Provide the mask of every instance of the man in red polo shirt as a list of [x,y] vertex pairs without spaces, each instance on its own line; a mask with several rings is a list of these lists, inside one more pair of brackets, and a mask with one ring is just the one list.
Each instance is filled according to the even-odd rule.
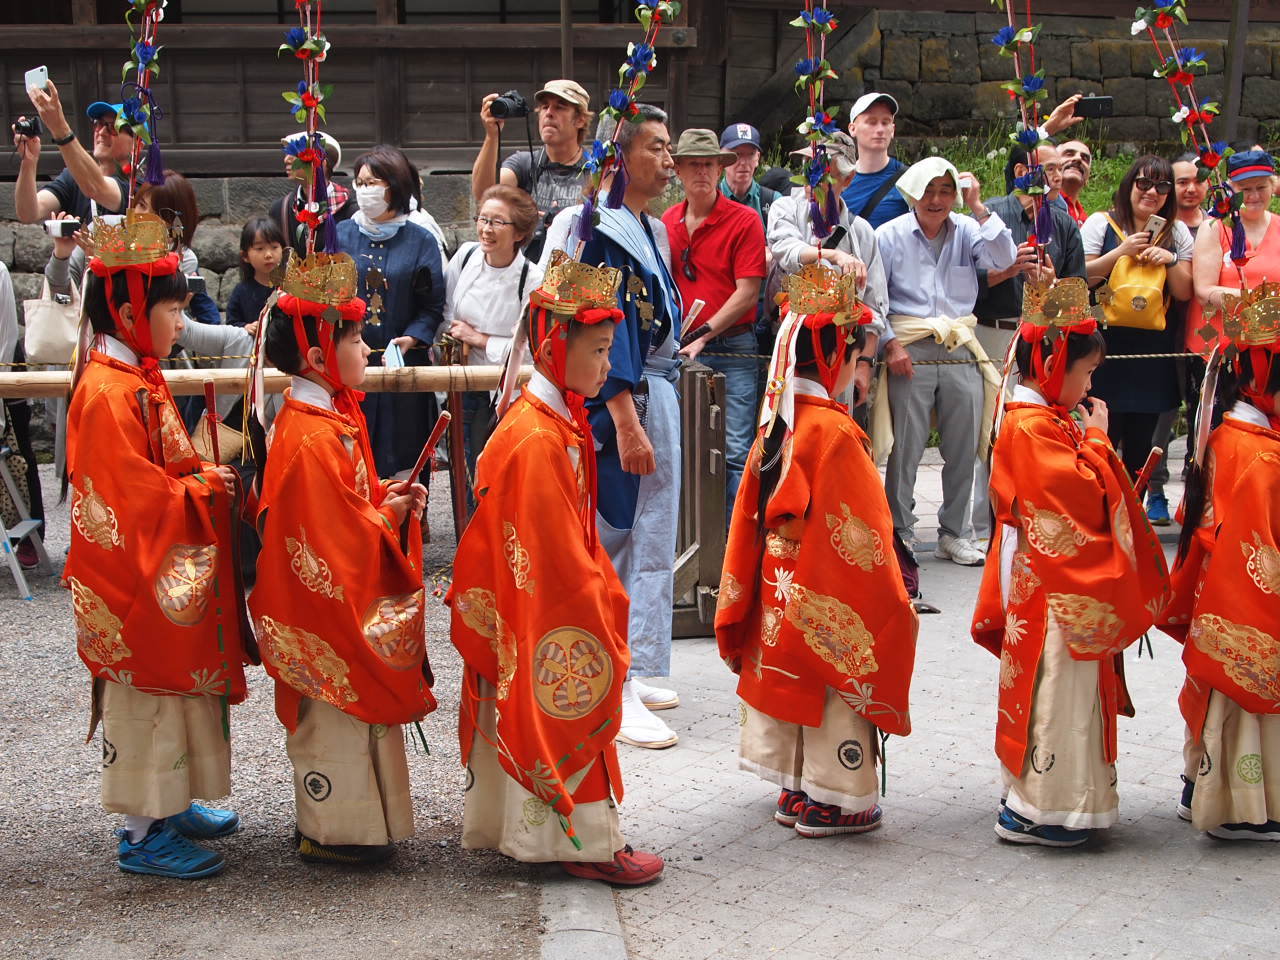
[[703,128],[683,131],[673,156],[687,199],[669,208],[662,217],[670,240],[671,268],[687,312],[698,299],[706,304],[692,321],[686,315],[681,354],[691,360],[696,358],[726,376],[726,454],[729,506],[733,504],[755,432],[757,409],[757,342],[754,330],[761,279],[765,276],[765,235],[760,216],[752,209],[722,196],[718,186],[723,168],[737,161],[736,153],[721,148],[715,132]]

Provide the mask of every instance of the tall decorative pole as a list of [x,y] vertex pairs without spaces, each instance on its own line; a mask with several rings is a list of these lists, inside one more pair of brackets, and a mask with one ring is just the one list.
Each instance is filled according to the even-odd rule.
[[295,120],[305,128],[306,137],[291,139],[284,149],[285,154],[293,156],[295,164],[303,167],[308,200],[298,215],[298,221],[307,228],[306,252],[309,258],[319,247],[323,252],[334,253],[337,249],[336,229],[331,210],[325,172],[326,151],[319,134],[320,124],[326,120],[324,102],[332,93],[332,85],[320,83],[320,64],[325,61],[330,46],[322,31],[322,0],[295,0],[299,18],[299,26],[289,29],[277,52],[278,56],[288,51],[303,64],[303,78],[294,90],[286,90],[282,94]]
[[817,4],[812,0],[805,0],[805,9],[789,25],[804,30],[806,57],[795,65],[797,94],[806,99],[808,114],[797,130],[811,146],[811,156],[803,174],[792,178],[793,182],[804,187],[809,204],[811,228],[818,239],[826,238],[835,227],[839,215],[834,181],[825,145],[837,130],[836,117],[840,107],[827,108],[825,104],[825,82],[838,77],[826,57],[825,48],[828,35],[838,27],[838,22],[827,8],[825,0]]
[[158,141],[157,123],[163,114],[156,103],[151,88],[151,81],[160,74],[159,55],[162,49],[156,42],[159,22],[163,19],[167,0],[132,0],[125,19],[130,31],[130,56],[122,68],[121,110],[116,119],[116,128],[120,131],[128,130],[133,136],[133,149],[126,173],[128,180],[127,206],[131,206],[139,185],[143,182],[159,185],[164,183],[164,164]]

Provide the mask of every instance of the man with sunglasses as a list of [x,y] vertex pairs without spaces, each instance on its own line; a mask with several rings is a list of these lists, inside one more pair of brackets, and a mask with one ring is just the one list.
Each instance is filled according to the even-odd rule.
[[30,89],[27,93],[52,141],[62,153],[65,167],[53,181],[37,190],[36,177],[41,138],[21,136],[14,128],[14,144],[20,156],[20,168],[14,191],[16,218],[23,223],[34,223],[52,218],[55,213],[66,212],[86,224],[94,215],[122,213],[128,197],[128,184],[120,169],[131,157],[135,140],[130,130],[116,131],[116,119],[123,105],[95,101],[85,112],[93,124],[93,150],[92,155],[79,143],[64,114],[56,86],[51,80],[44,89]]
[[680,136],[673,158],[687,198],[662,214],[670,242],[672,272],[687,312],[698,299],[706,305],[683,336],[682,356],[700,361],[725,375],[726,399],[726,456],[729,506],[734,502],[754,435],[757,397],[755,320],[760,283],[766,272],[764,226],[754,209],[726,198],[717,187],[723,169],[738,161],[737,153],[721,148],[713,130],[689,129]]

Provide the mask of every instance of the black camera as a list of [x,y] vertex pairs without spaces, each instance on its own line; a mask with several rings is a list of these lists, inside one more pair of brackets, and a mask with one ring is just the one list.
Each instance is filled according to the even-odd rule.
[[38,116],[32,116],[30,117],[22,117],[16,120],[13,125],[13,130],[15,134],[33,138],[40,136],[42,131],[41,125]]
[[527,117],[531,111],[529,103],[521,93],[513,89],[502,94],[490,103],[490,113],[494,118],[507,119]]

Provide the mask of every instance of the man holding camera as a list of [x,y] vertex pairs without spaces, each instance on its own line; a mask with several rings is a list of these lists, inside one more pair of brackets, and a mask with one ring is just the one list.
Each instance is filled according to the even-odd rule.
[[14,194],[17,219],[24,223],[34,223],[51,218],[56,212],[67,212],[85,224],[93,217],[95,204],[99,214],[122,213],[128,198],[128,182],[121,174],[121,166],[130,160],[135,142],[129,130],[117,131],[115,123],[123,105],[95,102],[85,111],[94,126],[92,155],[79,143],[64,114],[56,87],[51,80],[43,89],[29,89],[28,94],[52,140],[62,153],[65,168],[52,182],[37,190],[36,173],[41,142],[39,122],[21,116],[12,126],[15,147],[20,156],[20,167]]
[[535,263],[540,255],[547,227],[558,212],[580,202],[585,178],[583,145],[593,116],[587,91],[573,80],[557,79],[549,82],[534,95],[542,148],[516,152],[497,167],[501,132],[506,121],[526,117],[529,113],[529,103],[516,91],[488,95],[483,100],[480,116],[485,128],[485,139],[473,166],[472,177],[473,196],[478,204],[485,190],[496,182],[518,187],[531,195],[540,213],[539,224],[524,253]]

